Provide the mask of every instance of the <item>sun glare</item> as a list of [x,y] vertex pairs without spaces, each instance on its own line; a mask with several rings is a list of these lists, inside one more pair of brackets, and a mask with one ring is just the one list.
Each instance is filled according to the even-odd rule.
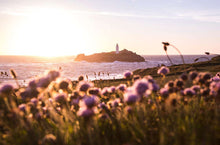
[[64,11],[60,11],[51,9],[41,9],[36,12],[29,14],[27,19],[22,24],[18,25],[14,33],[12,41],[11,46],[10,46],[17,55],[31,55],[51,57],[54,56],[75,55],[81,53],[82,49],[86,48],[84,40],[86,34],[80,26],[80,24],[75,20],[73,15]]

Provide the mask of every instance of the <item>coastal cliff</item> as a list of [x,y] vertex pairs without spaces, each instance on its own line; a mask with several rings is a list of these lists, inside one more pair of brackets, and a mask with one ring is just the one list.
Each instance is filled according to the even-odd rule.
[[131,51],[129,51],[125,49],[121,51],[120,50],[118,54],[115,53],[115,51],[109,52],[98,53],[86,56],[87,55],[81,54],[77,55],[77,58],[76,56],[75,61],[79,61],[96,62],[112,62],[116,61],[129,62],[144,62],[145,60],[142,56],[138,55],[135,53]]

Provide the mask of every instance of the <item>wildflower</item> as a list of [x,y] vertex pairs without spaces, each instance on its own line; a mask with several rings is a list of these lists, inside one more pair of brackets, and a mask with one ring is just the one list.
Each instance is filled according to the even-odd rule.
[[183,91],[184,95],[191,96],[195,95],[195,91],[191,88],[188,88],[184,89],[184,93]]
[[191,80],[194,80],[198,75],[198,73],[196,72],[190,72],[189,76]]
[[86,92],[87,92],[88,89],[93,86],[93,83],[90,83],[86,81],[81,81],[79,82],[77,87],[79,91]]
[[97,106],[102,109],[107,109],[108,108],[106,104],[103,102],[102,102]]
[[116,99],[112,101],[111,102],[111,106],[115,108],[119,106],[120,100],[121,99]]
[[29,88],[33,88],[33,89],[37,87],[37,83],[36,80],[33,80],[29,82],[28,86]]
[[37,83],[37,87],[42,88],[47,88],[51,82],[49,77],[43,77],[39,79]]
[[98,98],[95,96],[87,96],[81,101],[83,102],[79,105],[82,107],[84,107],[91,108],[97,105],[98,103]]
[[136,94],[130,93],[125,93],[124,96],[124,102],[126,102],[128,104],[133,104],[137,102],[139,98]]
[[147,80],[145,79],[141,79],[143,80],[137,80],[134,84],[133,86],[134,90],[136,93],[137,94],[140,96],[143,96],[144,94],[147,90],[148,88],[149,90],[149,85],[147,84],[149,84]]
[[149,82],[151,83],[155,83],[155,82],[152,76],[148,75],[143,78],[145,79]]
[[195,85],[190,88],[196,92],[199,91],[200,87],[199,85]]
[[169,68],[164,66],[163,66],[159,69],[158,69],[157,73],[163,75],[167,75],[165,74],[169,73]]
[[132,77],[133,73],[129,71],[126,71],[126,73],[125,71],[123,75],[125,79],[130,79]]
[[54,81],[60,76],[60,72],[58,71],[52,70],[48,72],[47,75],[50,80],[50,81]]
[[187,81],[188,77],[186,73],[183,73],[180,77],[183,81]]
[[107,87],[104,87],[101,92],[102,95],[107,96],[109,94],[108,89]]
[[159,86],[155,83],[148,83],[150,84],[149,87],[152,92],[155,92],[159,90]]
[[25,112],[26,110],[26,104],[20,104],[18,107],[20,111],[21,111]]
[[36,106],[37,106],[38,100],[39,99],[33,98],[29,101],[31,102]]
[[216,76],[215,76],[211,78],[211,81],[218,82],[220,81],[220,77]]
[[209,73],[204,73],[203,75],[203,79],[206,81],[210,79],[211,79],[211,74]]
[[9,95],[13,90],[13,86],[9,84],[7,84],[3,86],[0,88],[0,93],[7,95]]
[[108,92],[111,93],[115,93],[116,89],[114,86],[112,86],[108,88]]
[[220,95],[220,82],[212,82],[210,85],[209,90],[210,88],[210,94],[214,96],[216,96]]
[[127,86],[125,84],[121,84],[115,89],[118,90],[119,90],[123,92],[126,90]]
[[167,88],[161,88],[160,91],[161,96],[165,98],[169,96],[169,92]]
[[174,82],[173,81],[169,81],[169,82],[165,84],[165,88],[170,88],[174,87]]
[[21,98],[24,100],[28,99],[29,98],[37,97],[39,95],[39,91],[38,93],[37,89],[26,88],[26,90],[20,93]]
[[176,85],[174,86],[180,89],[182,89],[184,84],[182,80],[176,79],[174,83]]
[[93,89],[89,89],[89,94],[94,95],[99,95],[100,93],[100,89],[98,88],[91,88]]
[[78,81],[83,81],[84,79],[84,77],[83,76],[79,76],[78,79]]
[[68,90],[69,82],[65,80],[64,80],[60,82],[59,85],[59,89],[64,90]]
[[85,118],[89,118],[93,116],[95,113],[93,109],[87,108],[80,108],[78,112],[77,111],[77,115]]
[[59,94],[55,96],[54,99],[55,101],[61,104],[66,102],[67,101],[67,97],[66,94]]
[[75,99],[79,97],[80,96],[78,91],[73,91],[73,93],[69,96],[69,100]]

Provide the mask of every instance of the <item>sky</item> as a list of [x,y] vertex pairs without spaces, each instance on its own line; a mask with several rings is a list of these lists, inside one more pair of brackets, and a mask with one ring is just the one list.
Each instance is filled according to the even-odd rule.
[[[49,56],[55,56],[76,55],[81,53],[90,54],[94,53],[114,51],[117,42],[119,45],[119,50],[127,49],[142,55],[161,55],[165,54],[163,47],[161,42],[165,41],[170,43],[177,47],[183,54],[204,54],[205,50],[215,54],[220,54],[220,0],[34,0],[0,0],[0,55],[26,55]],[[168,46],[168,54],[179,54],[176,50]]]

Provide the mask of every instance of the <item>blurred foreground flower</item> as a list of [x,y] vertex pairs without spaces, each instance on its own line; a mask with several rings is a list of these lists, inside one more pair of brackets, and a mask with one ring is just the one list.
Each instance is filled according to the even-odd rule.
[[133,73],[130,71],[126,71],[126,73],[125,71],[123,75],[125,79],[130,79],[132,77]]
[[159,69],[158,69],[157,73],[163,75],[163,76],[170,72],[169,68],[164,66],[163,66]]

